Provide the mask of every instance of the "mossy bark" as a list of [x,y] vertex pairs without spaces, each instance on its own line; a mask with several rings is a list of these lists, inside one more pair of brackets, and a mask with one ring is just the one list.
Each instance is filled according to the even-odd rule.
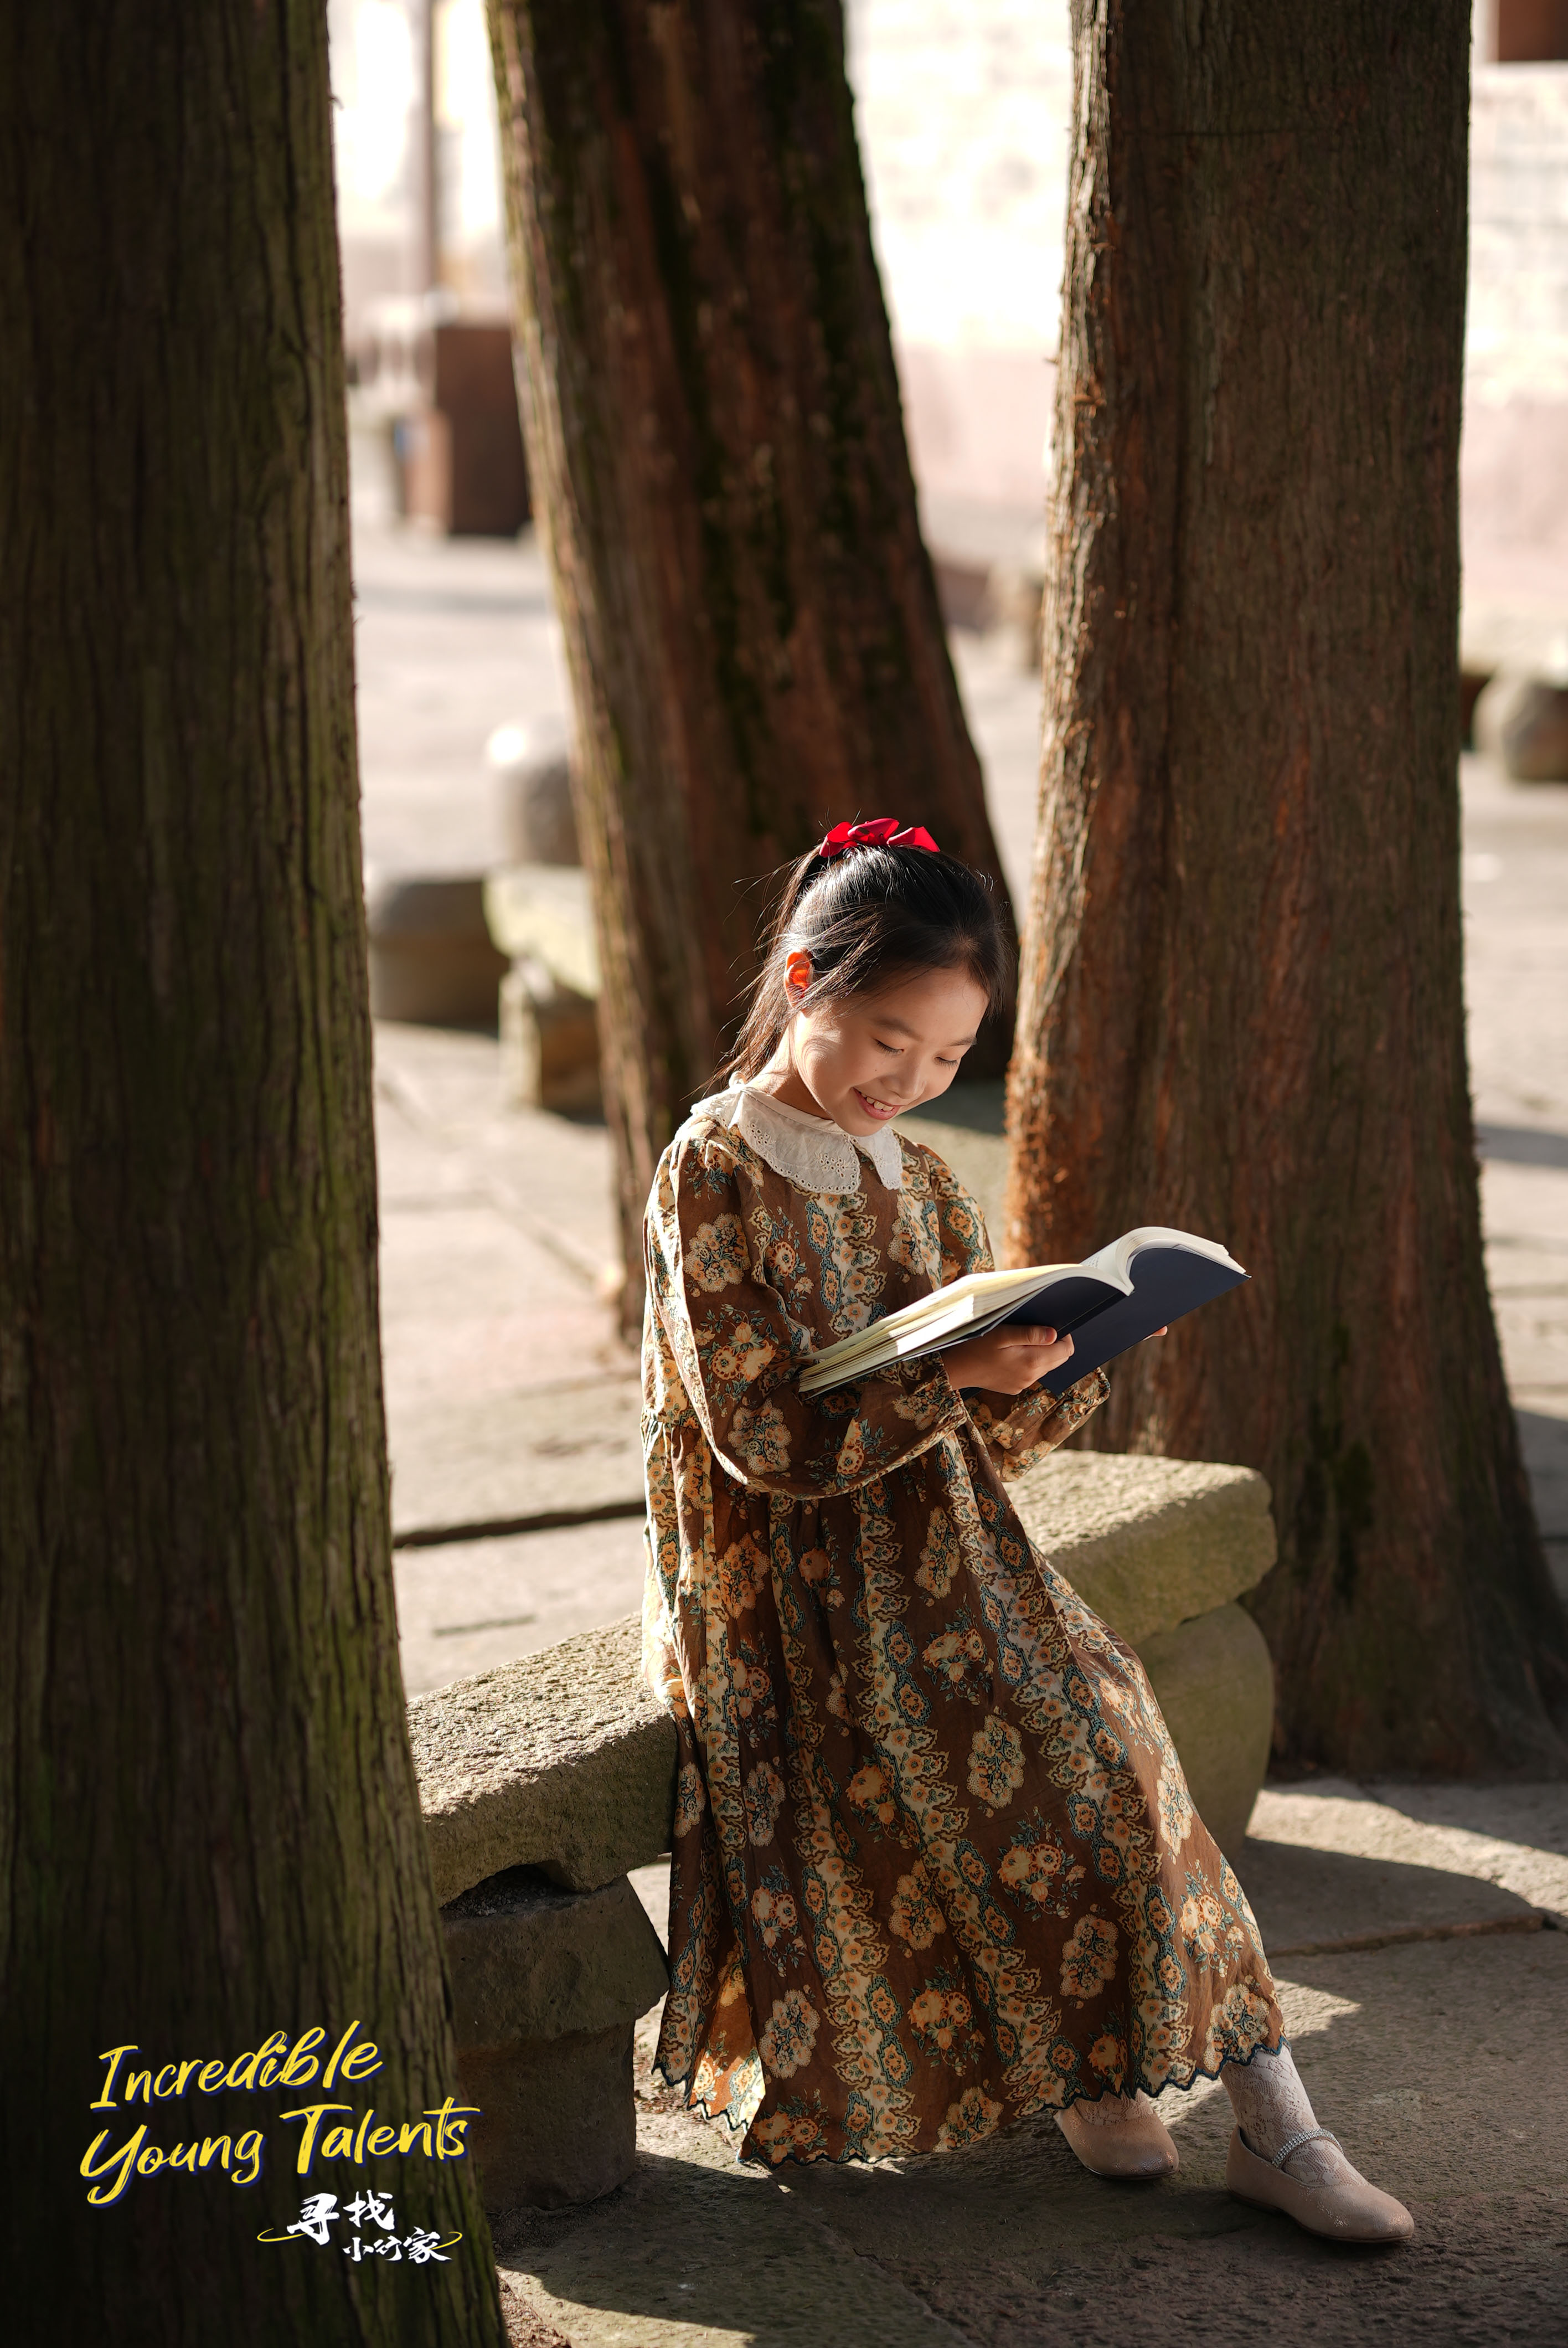
[[605,1068],[632,1306],[641,1293],[641,1220],[657,1156],[712,1076],[752,974],[767,875],[842,817],[894,812],[1002,880],[919,530],[886,314],[876,269],[845,74],[839,0],[587,0],[569,9],[533,0],[490,0],[530,479],[548,535],[577,709],[581,756],[581,831],[600,928]]
[[[471,2164],[412,2157],[296,2166],[302,2126],[280,2120],[323,2087],[174,2091],[97,2110],[106,2048],[133,2044],[141,2067],[253,2051],[272,2034],[360,2025],[384,2062],[331,2097],[402,2122],[456,2088],[440,1936],[405,1727],[393,1595],[377,1312],[370,1050],[355,759],[345,434],[324,13],[301,0],[74,0],[8,12],[0,39],[0,170],[12,232],[0,242],[0,1657],[5,1724],[0,1763],[7,2311],[28,2339],[136,2343],[500,2343],[506,2335]],[[344,2255],[354,2229],[263,2246],[318,2189],[347,2201],[365,2183],[391,2195],[397,2232],[462,2236],[441,2264]],[[213,2140],[207,2173],[137,2174],[112,2207],[90,2208],[80,2162],[101,2129],[109,2157],[145,2122],[147,2148]],[[261,2179],[236,2191],[241,2134],[263,2133]]]
[[1532,1521],[1484,1282],[1463,1025],[1457,778],[1458,466],[1465,278],[1469,9],[1459,0],[1412,12],[1342,0],[1304,13],[1224,0],[1196,15],[1173,0],[1074,0],[1075,100],[1049,565],[1040,826],[1009,1095],[1012,1161],[1006,1247],[1013,1262],[1070,1257],[1137,1222],[1167,1222],[1222,1238],[1252,1271],[1253,1285],[1121,1364],[1091,1442],[1252,1463],[1272,1482],[1281,1560],[1255,1601],[1278,1667],[1281,1757],[1353,1769],[1562,1768],[1568,1638]]

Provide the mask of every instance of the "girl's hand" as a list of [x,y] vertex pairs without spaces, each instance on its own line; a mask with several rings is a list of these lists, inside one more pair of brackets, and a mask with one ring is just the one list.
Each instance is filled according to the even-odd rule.
[[1008,1323],[982,1336],[946,1349],[939,1356],[955,1390],[970,1387],[1016,1395],[1070,1358],[1074,1349],[1071,1335],[1060,1338],[1050,1326]]

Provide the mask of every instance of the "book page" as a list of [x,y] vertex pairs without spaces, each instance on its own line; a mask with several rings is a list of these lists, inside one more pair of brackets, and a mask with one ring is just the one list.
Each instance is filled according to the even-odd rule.
[[[1115,1292],[1103,1304],[1081,1297],[1070,1307],[1065,1325],[1075,1333],[1082,1323],[1112,1314],[1107,1337],[1122,1330],[1124,1305],[1139,1310],[1132,1295],[1134,1265],[1141,1253],[1149,1252],[1152,1280],[1161,1290],[1175,1276],[1181,1295],[1214,1292],[1247,1276],[1222,1245],[1165,1226],[1140,1226],[1078,1264],[1056,1264],[970,1273],[901,1308],[819,1352],[804,1368],[801,1391],[811,1394],[871,1374],[892,1361],[917,1356],[971,1334],[980,1335],[1009,1318],[1030,1319],[1029,1306],[1065,1280],[1084,1286],[1103,1282]],[[1186,1275],[1154,1270],[1175,1250],[1192,1268]],[[1089,1364],[1052,1375],[1082,1375]],[[1192,1307],[1173,1302],[1172,1317]],[[1207,1282],[1199,1274],[1199,1265],[1210,1267]]]

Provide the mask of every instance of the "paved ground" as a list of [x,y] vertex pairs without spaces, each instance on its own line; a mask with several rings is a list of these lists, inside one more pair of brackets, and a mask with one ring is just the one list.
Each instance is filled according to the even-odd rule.
[[[900,2348],[910,2339],[1008,2348],[1061,2341],[1120,2343],[1159,2332],[1227,2341],[1561,2342],[1568,2300],[1568,2139],[1562,2124],[1568,2027],[1568,1931],[1533,1927],[1542,1910],[1568,1927],[1568,1790],[1323,1786],[1262,1796],[1240,1862],[1268,1942],[1281,1950],[1282,1996],[1298,2064],[1318,2111],[1360,2163],[1415,2210],[1418,2240],[1399,2252],[1335,2250],[1229,2199],[1222,2181],[1230,2118],[1224,2092],[1209,2082],[1161,2099],[1183,2157],[1178,2176],[1153,2188],[1110,2187],[1081,2171],[1050,2121],[951,2157],[773,2173],[736,2166],[727,2131],[683,2115],[648,2074],[656,2013],[638,2032],[639,2168],[629,2185],[583,2211],[523,2217],[498,2231],[498,2256],[522,2341],[590,2348],[706,2348],[743,2342],[775,2348],[834,2338],[861,2348]],[[643,1869],[638,1886],[661,1926],[661,1871]]]

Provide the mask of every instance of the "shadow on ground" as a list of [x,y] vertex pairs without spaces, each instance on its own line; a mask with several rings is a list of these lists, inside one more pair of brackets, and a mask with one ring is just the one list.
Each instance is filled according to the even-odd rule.
[[[1568,1937],[1555,1931],[1487,1931],[1283,1962],[1278,1970],[1287,2031],[1320,2116],[1342,2135],[1353,2159],[1415,2209],[1419,2239],[1397,2252],[1337,2250],[1230,2199],[1223,2184],[1231,2115],[1222,2089],[1208,2081],[1161,2099],[1183,2157],[1180,2174],[1153,2187],[1114,2187],[1086,2175],[1050,2119],[1031,2121],[958,2154],[876,2165],[763,2170],[736,2167],[726,2135],[676,2110],[645,2083],[650,2026],[639,2032],[643,2097],[638,2171],[626,2187],[584,2211],[520,2215],[496,2229],[501,2266],[572,2347],[702,2348],[721,2342],[779,2348],[829,2340],[847,2348],[948,2341],[1000,2348],[1040,2343],[1116,2343],[1171,2332],[1218,2341],[1561,2341],[1568,2276],[1568,2154],[1559,2110],[1568,2038]],[[1263,1903],[1319,1941],[1368,1917],[1479,1924],[1528,1921],[1527,1904],[1502,1888],[1436,1868],[1250,1841],[1242,1859]]]
[[1477,1153],[1482,1159],[1568,1169],[1568,1134],[1533,1128],[1514,1127],[1484,1122],[1478,1125],[1476,1133]]

